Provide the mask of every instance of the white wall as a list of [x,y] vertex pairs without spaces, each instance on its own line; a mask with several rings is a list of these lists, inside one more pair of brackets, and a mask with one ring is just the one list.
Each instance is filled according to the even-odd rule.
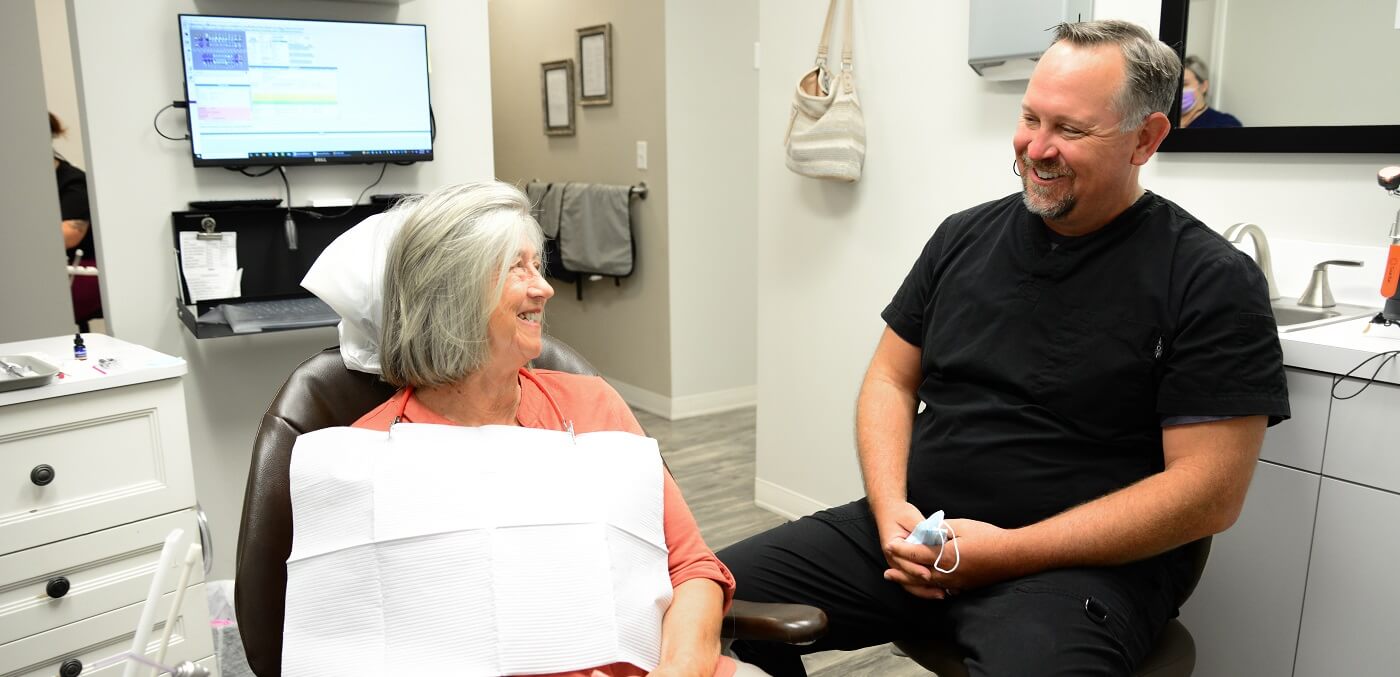
[[[169,212],[183,209],[190,199],[280,196],[282,188],[276,174],[254,180],[218,168],[192,168],[188,143],[161,140],[151,128],[151,116],[161,107],[183,96],[176,13],[193,13],[347,19],[427,24],[430,46],[432,97],[438,128],[434,163],[391,168],[375,192],[427,190],[448,183],[493,176],[487,19],[485,0],[419,0],[400,6],[314,1],[167,0],[117,3],[104,0],[69,0],[69,15],[75,23],[76,67],[105,296],[104,305],[113,335],[188,359],[191,370],[185,381],[198,498],[209,515],[215,538],[215,578],[232,578],[237,529],[252,439],[267,404],[292,368],[315,351],[338,343],[332,328],[200,341],[191,337],[176,318],[172,302],[176,292]],[[299,205],[312,195],[353,197],[379,173],[375,166],[291,168],[288,172]],[[168,129],[181,129],[183,113],[176,111],[162,119]]]
[[46,98],[48,109],[60,119],[68,130],[66,134],[52,142],[53,148],[70,162],[81,168],[86,167],[83,145],[83,134],[79,124],[78,102],[74,76],[68,18],[65,0],[34,0],[39,28],[38,33]]
[[3,239],[0,243],[0,343],[62,334],[73,330],[71,303],[63,260],[58,199],[44,108],[45,87],[39,63],[40,48],[35,9],[31,2],[0,2],[0,82],[4,82],[5,96],[0,99],[0,129],[5,129],[5,162],[0,167],[0,200],[5,206]]
[[[760,0],[758,24],[764,59],[759,77],[758,136],[758,409],[757,498],[768,506],[794,515],[850,500],[862,494],[851,426],[859,382],[883,325],[878,316],[938,223],[951,213],[1020,189],[1012,170],[1011,139],[1025,82],[998,83],[979,80],[966,65],[968,4],[904,0],[856,5],[855,73],[869,132],[865,177],[852,187],[799,178],[783,166],[781,143],[795,80],[809,66],[825,7],[800,0]],[[1143,172],[1143,185],[1175,201],[1219,230],[1237,221],[1252,220],[1279,238],[1373,245],[1383,240],[1396,206],[1374,186],[1374,169],[1397,160],[1382,156],[1159,154]],[[1158,12],[1151,2],[1096,2],[1096,16],[1132,19],[1157,32]]]
[[1238,116],[1246,126],[1282,126],[1302,124],[1392,124],[1400,107],[1400,88],[1395,87],[1393,71],[1379,64],[1392,63],[1400,49],[1400,31],[1394,28],[1399,5],[1393,0],[1350,0],[1344,3],[1323,3],[1310,0],[1231,0],[1225,6],[1226,26],[1221,46],[1223,63],[1217,69],[1227,80],[1215,107]]
[[756,260],[757,171],[751,160],[758,137],[757,101],[758,75],[753,63],[753,44],[758,34],[758,10],[750,0],[715,0],[701,4],[688,0],[667,0],[665,7],[666,99],[670,241],[671,389],[672,415],[681,417],[754,402],[757,325]]

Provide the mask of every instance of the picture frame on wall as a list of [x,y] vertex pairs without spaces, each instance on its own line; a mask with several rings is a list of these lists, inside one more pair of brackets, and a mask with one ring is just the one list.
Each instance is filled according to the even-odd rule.
[[605,23],[598,25],[577,29],[577,54],[579,65],[579,103],[585,106],[612,105],[611,54],[611,23]]
[[574,64],[572,59],[541,63],[541,78],[544,132],[548,136],[569,136],[575,134],[574,108]]

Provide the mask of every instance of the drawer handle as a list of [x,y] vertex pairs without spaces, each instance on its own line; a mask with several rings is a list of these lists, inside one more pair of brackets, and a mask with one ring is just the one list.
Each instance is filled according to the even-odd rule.
[[69,591],[71,586],[69,581],[66,577],[58,576],[48,581],[45,589],[47,594],[50,598],[57,599],[64,597]]
[[61,664],[59,671],[60,677],[77,677],[83,672],[83,665],[81,661],[76,659],[69,659]]
[[49,484],[56,478],[56,471],[51,465],[45,464],[41,464],[36,466],[31,470],[30,477],[31,482],[37,486],[44,486]]

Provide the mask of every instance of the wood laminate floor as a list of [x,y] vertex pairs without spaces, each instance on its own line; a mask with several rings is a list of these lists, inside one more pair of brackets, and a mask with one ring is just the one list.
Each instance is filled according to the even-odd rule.
[[[709,546],[715,550],[785,522],[784,518],[759,508],[753,502],[755,467],[755,408],[744,409],[672,422],[638,410],[636,416],[649,435],[657,439],[668,467],[679,484]],[[854,652],[826,652],[804,657],[810,677],[912,677],[932,674],[908,659],[891,655],[890,645],[881,645]]]

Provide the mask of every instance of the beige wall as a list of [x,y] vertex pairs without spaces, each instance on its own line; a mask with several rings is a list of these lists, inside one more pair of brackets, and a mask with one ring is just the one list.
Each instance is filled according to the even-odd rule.
[[39,62],[40,46],[36,34],[36,9],[29,1],[0,2],[0,82],[4,82],[5,96],[0,99],[0,129],[5,129],[5,161],[0,168],[0,198],[5,205],[0,252],[0,343],[62,334],[73,330],[72,314],[63,262],[58,200],[51,157],[47,120],[44,111],[44,84]]
[[[611,379],[665,397],[671,393],[669,268],[664,23],[663,3],[650,0],[493,0],[489,3],[492,98],[496,168],[499,179],[521,183],[530,180],[633,184],[645,180],[651,188],[648,199],[635,203],[636,267],[633,275],[616,288],[610,279],[585,284],[583,302],[575,301],[573,285],[558,287],[546,317],[546,330],[575,347]],[[576,135],[567,137],[547,137],[543,134],[540,77],[540,63],[576,57],[576,29],[607,22],[612,23],[613,105],[576,108]],[[649,142],[649,170],[635,169],[635,142]]]

